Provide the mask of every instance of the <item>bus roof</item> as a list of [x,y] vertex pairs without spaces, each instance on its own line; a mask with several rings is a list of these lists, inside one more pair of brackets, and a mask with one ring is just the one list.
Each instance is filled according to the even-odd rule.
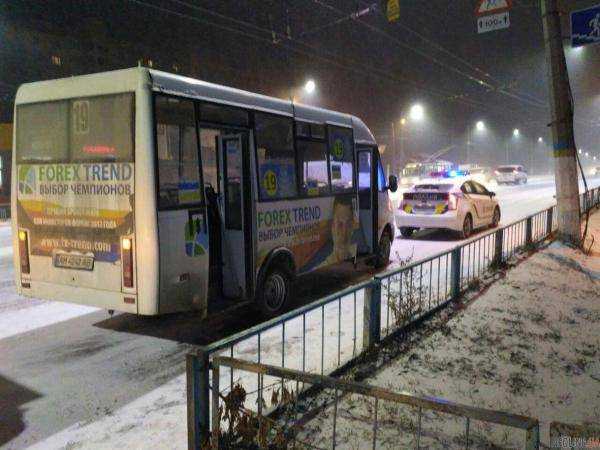
[[149,71],[152,82],[153,89],[160,92],[175,94],[235,106],[289,116],[299,120],[320,123],[326,123],[354,128],[355,141],[360,143],[375,144],[376,142],[371,132],[361,119],[351,115],[297,103],[287,100],[280,99],[195,79],[151,69]]
[[[374,145],[376,142],[371,132],[361,119],[351,115],[268,96],[152,69],[138,67],[133,68],[30,83],[20,86],[15,100],[17,104],[47,101],[91,95],[98,95],[135,90],[140,81],[148,81],[154,91],[198,99],[250,109],[284,115],[309,122],[326,123],[353,128],[355,142]],[[89,93],[91,85],[94,93]]]

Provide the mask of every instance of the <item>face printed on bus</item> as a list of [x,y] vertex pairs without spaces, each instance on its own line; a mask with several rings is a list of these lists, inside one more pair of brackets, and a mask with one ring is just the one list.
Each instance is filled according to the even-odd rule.
[[332,226],[331,230],[332,234],[333,248],[332,257],[336,262],[346,260],[353,257],[352,238],[352,234],[354,226],[354,216],[351,198],[348,197],[344,198],[337,198],[334,200]]

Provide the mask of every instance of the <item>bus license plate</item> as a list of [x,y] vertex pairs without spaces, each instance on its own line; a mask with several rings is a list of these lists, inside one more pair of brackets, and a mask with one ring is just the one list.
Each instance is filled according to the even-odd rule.
[[54,255],[54,267],[73,269],[80,270],[85,270],[92,271],[94,264],[94,257],[90,256],[67,254],[59,254]]

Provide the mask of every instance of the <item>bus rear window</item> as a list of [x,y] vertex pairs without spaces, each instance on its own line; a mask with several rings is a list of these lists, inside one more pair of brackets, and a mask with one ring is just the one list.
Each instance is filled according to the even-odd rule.
[[68,160],[68,124],[67,120],[69,101],[57,101],[33,104],[17,106],[17,154],[19,162],[47,162]]
[[124,162],[133,160],[133,93],[90,97],[17,106],[17,159],[19,163],[108,161]]
[[75,100],[71,101],[71,130],[70,137],[71,159],[79,161],[95,161],[99,160],[122,161],[130,161],[133,149],[132,128],[133,109],[132,94],[114,95]]

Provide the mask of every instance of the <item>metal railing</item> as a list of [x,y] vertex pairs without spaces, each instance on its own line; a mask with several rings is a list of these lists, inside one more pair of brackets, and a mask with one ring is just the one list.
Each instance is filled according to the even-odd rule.
[[[423,431],[424,410],[465,418],[463,441],[467,450],[474,441],[470,435],[471,421],[477,421],[525,430],[522,449],[527,450],[539,449],[539,420],[530,417],[455,403],[444,399],[428,396],[419,396],[405,391],[397,392],[363,383],[358,383],[321,375],[311,374],[301,371],[245,361],[227,357],[214,357],[211,367],[213,383],[211,387],[213,403],[212,409],[213,423],[211,448],[219,449],[221,418],[219,413],[220,395],[219,375],[222,368],[234,369],[255,374],[259,379],[259,404],[263,403],[263,395],[264,377],[272,377],[282,381],[286,380],[310,385],[323,389],[331,389],[335,391],[334,396],[332,434],[330,443],[321,438],[319,447],[310,444],[310,448],[336,448],[339,392],[357,394],[373,399],[372,422],[372,448],[376,450],[379,430],[378,410],[379,402],[390,402],[409,406],[415,410],[417,425],[414,429],[415,448],[419,450]],[[298,407],[293,408],[293,419],[284,425],[288,428],[293,428],[296,434],[300,428],[296,423]],[[262,411],[260,407],[255,415],[260,422],[262,416]],[[287,402],[299,401],[292,396]],[[285,404],[279,404],[277,408],[289,406]],[[290,440],[296,437],[291,435]]]
[[580,449],[600,448],[600,425],[591,423],[572,424],[554,421],[550,425],[550,449],[556,449],[575,448]]
[[[363,314],[365,298],[369,295],[372,284],[369,280],[336,293],[232,336],[198,349],[196,353],[187,355],[188,422],[188,447],[198,449],[210,430],[210,412],[211,396],[208,386],[214,382],[209,370],[211,358],[224,354],[232,358],[236,356],[259,363],[268,363],[320,374],[330,374],[359,355],[363,349]],[[256,408],[258,396],[258,378],[237,373],[232,369],[219,375],[223,393],[229,392],[235,384],[242,384],[247,393],[245,405],[249,408]]]
[[375,298],[370,306],[375,310],[382,308],[379,312],[379,335],[375,329],[371,341],[376,342],[415,321],[436,311],[468,289],[477,287],[477,282],[490,268],[500,265],[520,250],[545,239],[555,228],[555,208],[553,207],[501,228],[480,235],[476,238],[449,251],[445,251],[409,265],[375,276],[376,289],[382,289],[381,300]]
[[[273,365],[321,375],[332,374],[383,339],[436,312],[469,288],[477,289],[477,280],[490,269],[499,266],[521,249],[534,245],[548,237],[557,226],[555,206],[503,227],[479,235],[475,238],[454,248],[381,274],[369,280],[348,288],[266,322],[201,348],[187,356],[188,424],[188,444],[190,449],[198,449],[211,431],[211,395],[209,387],[214,381],[210,372],[211,358],[224,355],[252,362]],[[257,409],[259,377],[235,372],[234,368],[221,371],[219,383],[224,393],[233,388],[234,384],[242,384],[247,394],[244,405],[250,409]],[[582,212],[600,204],[600,190],[596,188],[580,196]]]

